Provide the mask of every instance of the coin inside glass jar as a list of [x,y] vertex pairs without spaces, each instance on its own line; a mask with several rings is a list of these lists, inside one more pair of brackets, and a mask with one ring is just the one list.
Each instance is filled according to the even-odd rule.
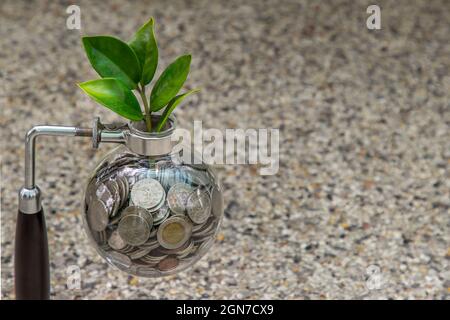
[[170,211],[168,207],[169,206],[162,206],[160,209],[152,213],[154,220],[154,224],[155,226],[160,224],[170,215]]
[[164,203],[165,197],[165,193],[164,189],[160,183],[156,180],[151,178],[145,178],[136,182],[133,186],[130,194],[132,202],[136,205],[146,209],[153,209]]
[[121,250],[126,247],[126,244],[124,240],[122,239],[117,230],[116,230],[114,231],[113,231],[109,239],[108,240],[108,244],[112,249],[117,250]]
[[122,217],[120,221],[117,229],[119,234],[124,241],[128,244],[133,246],[137,246],[141,245],[147,241],[150,235],[150,232],[153,225],[153,217],[146,209],[135,206],[130,206],[125,209],[122,213]]
[[201,224],[205,222],[208,218],[210,214],[211,210],[211,202],[209,193],[205,190],[196,189],[195,191],[191,193],[187,200],[187,211],[189,216],[193,222],[197,224]]
[[181,247],[191,237],[192,231],[192,224],[186,218],[178,216],[174,216],[164,221],[159,227],[157,234],[157,239],[161,246],[167,249],[175,249]]
[[93,244],[102,256],[111,264],[133,275],[147,277],[157,277],[175,273],[191,265],[203,256],[213,241],[223,213],[221,190],[208,170],[199,170],[181,162],[174,162],[172,155],[153,157],[150,162],[148,157],[130,153],[126,147],[122,146],[99,165],[87,183],[85,193],[85,201],[83,208],[84,222]]
[[93,199],[89,205],[87,218],[90,226],[93,230],[98,231],[103,231],[106,227],[108,223],[108,217],[109,215],[108,210],[104,202],[99,199]]
[[170,256],[165,258],[158,263],[158,269],[161,271],[169,271],[174,269],[178,266],[179,262],[179,261],[176,257],[172,257]]
[[184,214],[186,210],[186,206],[188,197],[192,193],[193,189],[192,187],[184,183],[177,183],[172,186],[169,190],[167,196],[167,201],[168,205],[172,212],[179,214]]

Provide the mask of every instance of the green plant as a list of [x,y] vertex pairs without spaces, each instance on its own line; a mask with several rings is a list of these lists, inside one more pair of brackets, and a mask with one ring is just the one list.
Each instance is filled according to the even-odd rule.
[[[177,95],[186,80],[190,69],[191,55],[180,56],[164,70],[154,84],[148,100],[146,93],[146,86],[150,84],[155,74],[158,63],[158,48],[154,32],[154,20],[152,18],[139,29],[128,44],[117,38],[110,36],[88,36],[82,38],[85,51],[92,66],[101,77],[101,79],[92,80],[77,84],[81,89],[94,100],[125,118],[135,121],[144,120],[148,131],[161,131],[172,111],[188,96],[198,91],[198,89],[191,90],[179,95]],[[156,127],[152,129],[152,112],[157,112],[164,108]],[[142,109],[133,91],[134,90],[139,94],[143,105]]]

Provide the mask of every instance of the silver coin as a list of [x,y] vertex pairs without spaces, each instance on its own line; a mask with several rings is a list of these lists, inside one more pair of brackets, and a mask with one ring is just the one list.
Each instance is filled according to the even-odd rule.
[[130,192],[130,188],[129,183],[127,177],[123,176],[119,177],[123,185],[124,189],[123,205],[128,200],[129,192]]
[[127,254],[133,252],[135,249],[135,247],[127,244],[123,249],[117,250],[118,251],[122,253]]
[[121,217],[123,218],[130,215],[136,215],[141,217],[146,221],[149,226],[149,230],[151,230],[153,225],[153,217],[151,213],[146,209],[138,206],[127,206],[121,213]]
[[160,251],[168,255],[174,255],[178,254],[178,253],[183,251],[187,248],[190,243],[191,242],[185,242],[181,247],[174,249],[167,249],[163,248],[159,249],[162,250]]
[[[155,238],[157,237],[152,237],[154,238],[150,238],[141,246],[148,246],[146,245],[152,246],[154,244],[158,243],[157,239]],[[156,230],[158,229],[153,229]]]
[[167,202],[171,211],[178,214],[184,214],[186,210],[187,200],[189,196],[192,192],[193,188],[188,185],[184,183],[177,183],[172,186],[169,190],[167,196]]
[[197,189],[191,193],[187,200],[187,212],[192,221],[197,224],[202,224],[207,220],[210,215],[211,209],[211,203],[210,196],[206,190]]
[[95,195],[96,197],[96,193],[97,185],[96,179],[92,179],[88,184],[86,188],[86,192],[85,196],[86,204],[89,204],[92,200]]
[[152,249],[153,248],[138,248],[133,252],[129,254],[130,259],[134,260],[139,259],[144,256],[148,254]]
[[150,209],[158,206],[164,200],[165,196],[165,192],[162,186],[157,180],[149,178],[145,178],[136,182],[133,186],[131,190],[131,199],[135,205],[142,207],[146,209]]
[[103,182],[110,192],[112,196],[113,201],[112,208],[110,214],[111,218],[112,217],[116,216],[120,208],[121,200],[120,196],[118,183],[114,180],[106,180],[108,181]]
[[100,240],[102,243],[106,243],[107,241],[106,242],[107,238],[107,234],[105,230],[104,230],[99,233],[100,237]]
[[154,223],[155,226],[161,224],[170,214],[170,210],[168,206],[162,206],[160,209],[154,212],[153,211]]
[[148,209],[148,211],[153,213],[161,208],[165,203],[165,196],[164,196],[161,201],[161,202],[156,205],[155,207],[151,208]]
[[155,170],[159,173],[162,173],[160,174],[167,172],[167,170],[168,170],[174,166],[172,162],[171,161],[166,159],[162,159],[157,162],[155,166]]
[[106,161],[97,166],[97,167],[94,171],[96,172],[97,176],[98,179],[104,178],[102,177],[108,172],[109,168],[109,163],[110,162]]
[[200,229],[196,229],[192,236],[195,238],[196,237],[203,237],[203,236],[212,234],[215,230],[215,227],[216,225],[213,218],[209,218],[206,223],[204,223]]
[[151,239],[156,236],[157,232],[157,228],[153,228],[150,233],[149,238],[150,239]]
[[189,262],[191,259],[195,258],[195,256],[199,246],[199,244],[196,244],[194,241],[194,245],[189,253],[183,257],[183,261]]
[[100,180],[101,183],[105,184],[106,187],[112,192],[118,189],[117,182],[116,183],[117,168],[114,167],[114,169],[111,175]]
[[124,249],[127,245],[123,239],[121,237],[117,230],[116,230],[114,231],[113,231],[109,239],[108,238],[108,243],[111,248],[115,250],[120,250]]
[[211,224],[208,228],[198,231],[194,234],[193,233],[193,238],[202,238],[210,236],[215,232],[214,224]]
[[117,195],[117,198],[114,198],[115,200],[113,204],[113,206],[110,213],[110,217],[116,217],[120,211],[121,204],[121,200],[119,195]]
[[113,196],[111,192],[106,186],[104,183],[101,183],[96,190],[96,195],[97,199],[102,201],[104,203],[107,210],[108,216],[109,216],[112,210],[114,205],[114,201]]
[[210,240],[208,240],[199,245],[198,249],[196,250],[199,252],[203,251],[204,250],[206,251],[213,243],[212,239]]
[[88,208],[88,212],[87,219],[90,227],[94,230],[99,232],[105,230],[108,224],[108,220],[109,214],[106,206],[104,202],[99,199],[94,198],[91,202]]
[[145,256],[140,259],[143,260],[149,263],[157,263],[163,259],[168,256],[168,255],[161,251],[160,248],[161,247],[159,247],[152,250]]
[[133,261],[136,266],[137,266],[136,271],[138,273],[143,276],[145,276],[146,272],[147,274],[148,272],[150,277],[153,272],[154,271],[147,269],[152,267],[157,264],[155,264],[149,263],[142,260],[142,258],[138,259]]
[[142,245],[141,245],[138,247],[143,249],[145,248],[150,250],[150,251],[155,249],[159,247],[159,242],[155,241],[157,242],[151,243],[149,243],[147,242]]
[[211,232],[207,234],[193,236],[192,238],[195,244],[204,243],[202,242],[207,241],[214,238],[214,236],[213,238],[214,232]]
[[137,181],[148,179],[151,179],[156,180],[157,176],[157,174],[155,170],[151,169],[143,169],[142,166],[144,166],[144,167],[148,165],[148,159],[147,159],[137,165],[141,166],[139,168],[141,169],[137,176]]
[[114,261],[113,262],[114,264],[116,263],[128,268],[132,265],[131,259],[127,256],[124,254],[117,252],[113,251],[109,253],[109,258]]
[[117,214],[116,216],[109,220],[109,225],[111,226],[115,225],[119,223],[122,217],[122,215],[121,214]]
[[200,230],[204,228],[204,223],[202,224],[198,224],[194,225],[192,231],[193,231],[193,235],[194,234]]
[[109,165],[105,167],[100,171],[99,170],[97,175],[98,179],[104,181],[111,178],[114,174],[115,175],[118,170],[118,168],[114,163],[110,163]]
[[98,173],[104,170],[106,170],[104,169],[108,166],[109,162],[107,161],[103,161],[105,162],[101,162],[99,165],[98,163],[97,167],[93,170]]
[[130,157],[126,156],[127,157],[121,157],[117,159],[113,162],[114,166],[119,167],[117,168],[123,167],[127,165],[131,164],[137,161],[137,158]]
[[106,240],[106,231],[105,230],[98,232],[94,231],[93,230],[92,235],[96,243],[102,248],[103,248],[107,241]]
[[122,217],[118,225],[118,231],[120,235],[125,242],[130,245],[137,246],[141,245],[148,240],[153,223],[153,217],[146,209],[134,206],[132,207],[127,207],[122,213]]
[[160,256],[153,256],[148,254],[148,255],[145,256],[140,258],[140,260],[141,260],[148,263],[149,264],[154,265],[152,264],[156,264],[160,261],[164,259],[168,255]]
[[170,249],[162,248],[160,250],[161,252],[169,255],[174,254],[179,255],[185,253],[185,252],[190,250],[190,246],[191,248],[194,244],[193,241],[189,240],[190,241],[186,241],[183,245],[178,248],[174,249]]
[[208,184],[208,179],[206,176],[200,177],[197,175],[191,175],[190,178],[190,184],[195,186],[198,187],[206,188],[206,187]]
[[125,181],[126,180],[121,177],[117,177],[117,179],[116,181],[119,188],[120,202],[120,207],[122,207],[125,203],[127,199],[128,195],[126,190]]
[[183,250],[179,251],[177,254],[177,256],[181,259],[185,257],[191,253],[193,251],[194,247],[194,242],[192,241],[190,241],[188,246]]
[[161,245],[163,247],[167,249],[175,249],[181,247],[191,237],[192,231],[192,225],[186,217],[172,216],[161,224],[158,229],[157,236],[158,241]]

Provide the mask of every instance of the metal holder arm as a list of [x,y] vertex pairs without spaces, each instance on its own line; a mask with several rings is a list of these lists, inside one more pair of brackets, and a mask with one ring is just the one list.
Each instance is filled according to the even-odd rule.
[[51,136],[92,137],[93,145],[96,149],[100,142],[125,143],[123,131],[117,129],[113,130],[107,128],[96,117],[93,128],[85,128],[62,126],[36,126],[29,130],[25,138],[25,183],[19,192],[19,206],[16,229],[14,264],[15,274],[15,285],[16,299],[50,299],[50,277],[47,233],[44,214],[41,202],[41,192],[35,181],[35,149],[36,141],[39,136]]
[[[94,122],[93,128],[85,128],[65,126],[50,126],[46,125],[42,126],[36,126],[27,132],[25,139],[25,183],[19,192],[19,211],[28,214],[33,214],[41,211],[41,193],[39,188],[35,182],[35,160],[36,154],[35,149],[36,141],[39,136],[58,136],[81,137],[91,137],[93,142],[93,147],[97,148],[100,142],[125,143],[123,131],[115,129],[120,126],[114,125],[102,125],[97,117]],[[106,129],[108,126],[114,129]]]

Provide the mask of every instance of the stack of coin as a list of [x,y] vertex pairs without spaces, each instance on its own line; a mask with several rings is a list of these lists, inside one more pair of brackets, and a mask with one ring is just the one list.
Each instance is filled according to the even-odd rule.
[[211,179],[206,167],[202,165],[197,167],[184,165],[180,167],[167,158],[152,163],[146,158],[126,153],[120,156],[103,163],[97,170],[97,175],[91,180],[86,189],[85,204],[87,221],[96,242],[110,256],[113,263],[129,267],[134,264],[144,273],[149,274],[153,272],[165,273],[193,260],[211,244],[218,225],[218,219],[222,206],[220,192],[210,183]]
[[155,266],[162,260],[168,256],[168,255],[164,253],[157,249],[156,250],[154,249],[146,255],[140,258],[139,260],[146,263],[150,266]]
[[199,229],[195,230],[195,231],[192,236],[193,239],[195,243],[202,242],[210,237],[214,234],[216,227],[216,223],[215,225],[214,219],[208,219],[207,222],[202,225]]
[[95,231],[99,232],[103,231],[107,227],[109,219],[109,212],[107,207],[105,203],[101,199],[93,198],[88,206],[87,218],[90,228]]
[[87,189],[86,198],[88,209],[87,217],[90,227],[94,230],[99,232],[105,230],[109,222],[109,219],[115,217],[119,213],[120,209],[126,202],[128,198],[129,187],[127,179],[123,177],[117,176],[115,179],[111,178],[103,182],[97,183],[93,179],[89,184]]

